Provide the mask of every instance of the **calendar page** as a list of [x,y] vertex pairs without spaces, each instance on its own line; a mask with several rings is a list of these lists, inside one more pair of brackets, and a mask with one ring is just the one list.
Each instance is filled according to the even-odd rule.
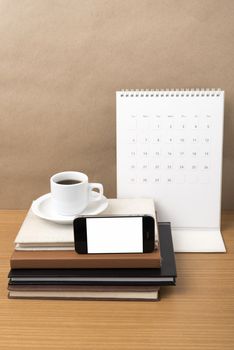
[[186,91],[119,91],[116,96],[117,100],[117,192],[118,198],[146,197],[154,197],[159,221],[170,221],[173,228],[220,228],[221,192],[223,125],[224,92],[217,90]]

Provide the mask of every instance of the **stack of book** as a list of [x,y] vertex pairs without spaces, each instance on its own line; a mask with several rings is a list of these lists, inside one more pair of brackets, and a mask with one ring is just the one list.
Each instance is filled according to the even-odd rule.
[[[158,243],[154,252],[139,254],[77,254],[74,249],[73,225],[61,225],[38,218],[30,209],[15,240],[15,249],[11,257],[10,263],[11,267],[8,286],[10,298],[45,299],[62,299],[129,300],[158,300],[160,286],[175,285],[176,279],[176,268],[170,226],[169,222],[156,224],[156,238]],[[110,199],[108,208],[101,215],[132,214],[142,213],[154,216],[156,220],[153,201],[146,199],[140,201],[141,208],[135,199]]]

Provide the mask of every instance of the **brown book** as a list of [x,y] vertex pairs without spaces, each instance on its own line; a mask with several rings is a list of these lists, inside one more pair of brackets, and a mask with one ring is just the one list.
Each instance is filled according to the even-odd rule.
[[14,251],[10,260],[10,265],[12,269],[59,269],[86,268],[160,268],[160,250],[158,249],[151,253],[133,254],[78,254],[74,251]]
[[35,286],[27,285],[9,285],[8,287],[9,293],[7,297],[17,299],[68,299],[91,300],[146,300],[157,301],[159,298],[159,287],[155,286],[100,286],[70,285],[33,285]]
[[8,284],[8,290],[11,291],[34,291],[32,292],[39,291],[66,291],[101,292],[105,291],[112,292],[147,292],[145,291],[151,292],[160,290],[158,286],[144,285],[114,285],[116,286],[108,285],[60,285],[62,284],[54,285],[20,285]]
[[105,292],[107,291],[99,292],[79,292],[81,291],[76,292],[70,291],[66,292],[48,291],[45,292],[41,291],[9,291],[8,296],[9,299],[20,299],[53,300],[97,300],[128,301],[159,301],[159,291],[147,292],[149,291],[143,292]]

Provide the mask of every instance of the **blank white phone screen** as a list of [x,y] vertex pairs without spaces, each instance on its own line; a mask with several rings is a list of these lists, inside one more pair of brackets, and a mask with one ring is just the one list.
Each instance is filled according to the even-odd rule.
[[142,217],[128,217],[124,218],[86,218],[87,240],[87,247],[88,253],[143,253],[143,226]]

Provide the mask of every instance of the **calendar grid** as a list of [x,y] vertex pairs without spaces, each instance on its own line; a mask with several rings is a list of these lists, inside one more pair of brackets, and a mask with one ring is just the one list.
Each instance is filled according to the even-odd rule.
[[175,90],[126,90],[117,92],[117,191],[118,197],[154,197],[160,220],[172,221],[173,227],[219,227],[220,223],[222,156],[224,91],[217,89],[187,89]]

